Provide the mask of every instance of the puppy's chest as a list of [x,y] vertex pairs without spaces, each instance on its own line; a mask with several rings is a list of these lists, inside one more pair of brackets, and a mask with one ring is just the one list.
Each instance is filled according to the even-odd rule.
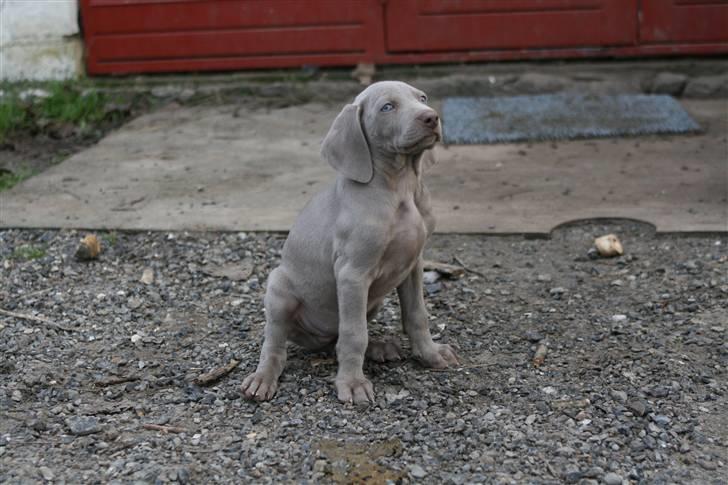
[[391,237],[385,249],[380,268],[380,278],[393,285],[398,285],[412,269],[424,245],[427,233],[425,221],[413,201],[409,201],[399,204],[392,226]]

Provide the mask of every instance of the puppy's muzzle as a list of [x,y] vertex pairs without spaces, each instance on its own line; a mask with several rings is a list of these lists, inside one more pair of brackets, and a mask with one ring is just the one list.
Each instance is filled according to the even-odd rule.
[[436,130],[439,126],[439,116],[434,110],[430,110],[423,113],[418,116],[418,120],[426,127],[432,130]]

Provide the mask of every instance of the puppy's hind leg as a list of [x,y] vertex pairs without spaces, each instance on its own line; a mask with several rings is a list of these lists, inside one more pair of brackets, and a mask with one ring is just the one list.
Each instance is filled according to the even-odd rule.
[[392,340],[375,340],[369,339],[366,354],[366,358],[372,361],[381,363],[402,360],[404,356],[399,342]]
[[[394,340],[377,340],[369,338],[365,358],[375,362],[385,362],[401,360],[404,356],[399,342]],[[381,303],[376,305],[367,312],[367,322],[371,322],[375,317],[382,306]]]
[[256,371],[245,378],[242,385],[242,392],[247,399],[254,399],[260,401],[272,399],[276,392],[279,378],[284,368],[287,355],[286,345],[293,323],[294,315],[298,306],[298,302],[292,293],[288,279],[279,267],[269,275],[266,293],[264,301],[266,312],[266,323],[264,333],[264,338],[259,361]]

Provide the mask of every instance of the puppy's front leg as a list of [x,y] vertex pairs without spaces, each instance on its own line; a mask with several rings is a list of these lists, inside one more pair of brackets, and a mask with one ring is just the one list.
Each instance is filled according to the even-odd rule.
[[402,284],[397,288],[401,309],[403,327],[410,340],[414,355],[428,367],[441,368],[459,364],[458,357],[449,344],[438,344],[433,341],[429,328],[428,318],[423,295],[423,262],[422,255],[420,255],[416,266]]
[[371,383],[363,374],[363,364],[368,343],[367,322],[366,318],[369,283],[361,273],[346,266],[338,271],[336,277],[339,318],[339,333],[336,348],[338,364],[338,373],[335,381],[338,397],[341,402],[367,403],[374,400],[373,388]]

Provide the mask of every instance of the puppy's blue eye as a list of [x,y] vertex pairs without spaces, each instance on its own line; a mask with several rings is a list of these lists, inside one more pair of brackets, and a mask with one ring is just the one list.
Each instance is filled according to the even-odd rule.
[[426,95],[421,95],[420,97],[420,101],[424,103],[426,103],[428,99]]
[[382,112],[388,112],[394,110],[394,105],[391,103],[387,103],[383,105],[380,110]]

